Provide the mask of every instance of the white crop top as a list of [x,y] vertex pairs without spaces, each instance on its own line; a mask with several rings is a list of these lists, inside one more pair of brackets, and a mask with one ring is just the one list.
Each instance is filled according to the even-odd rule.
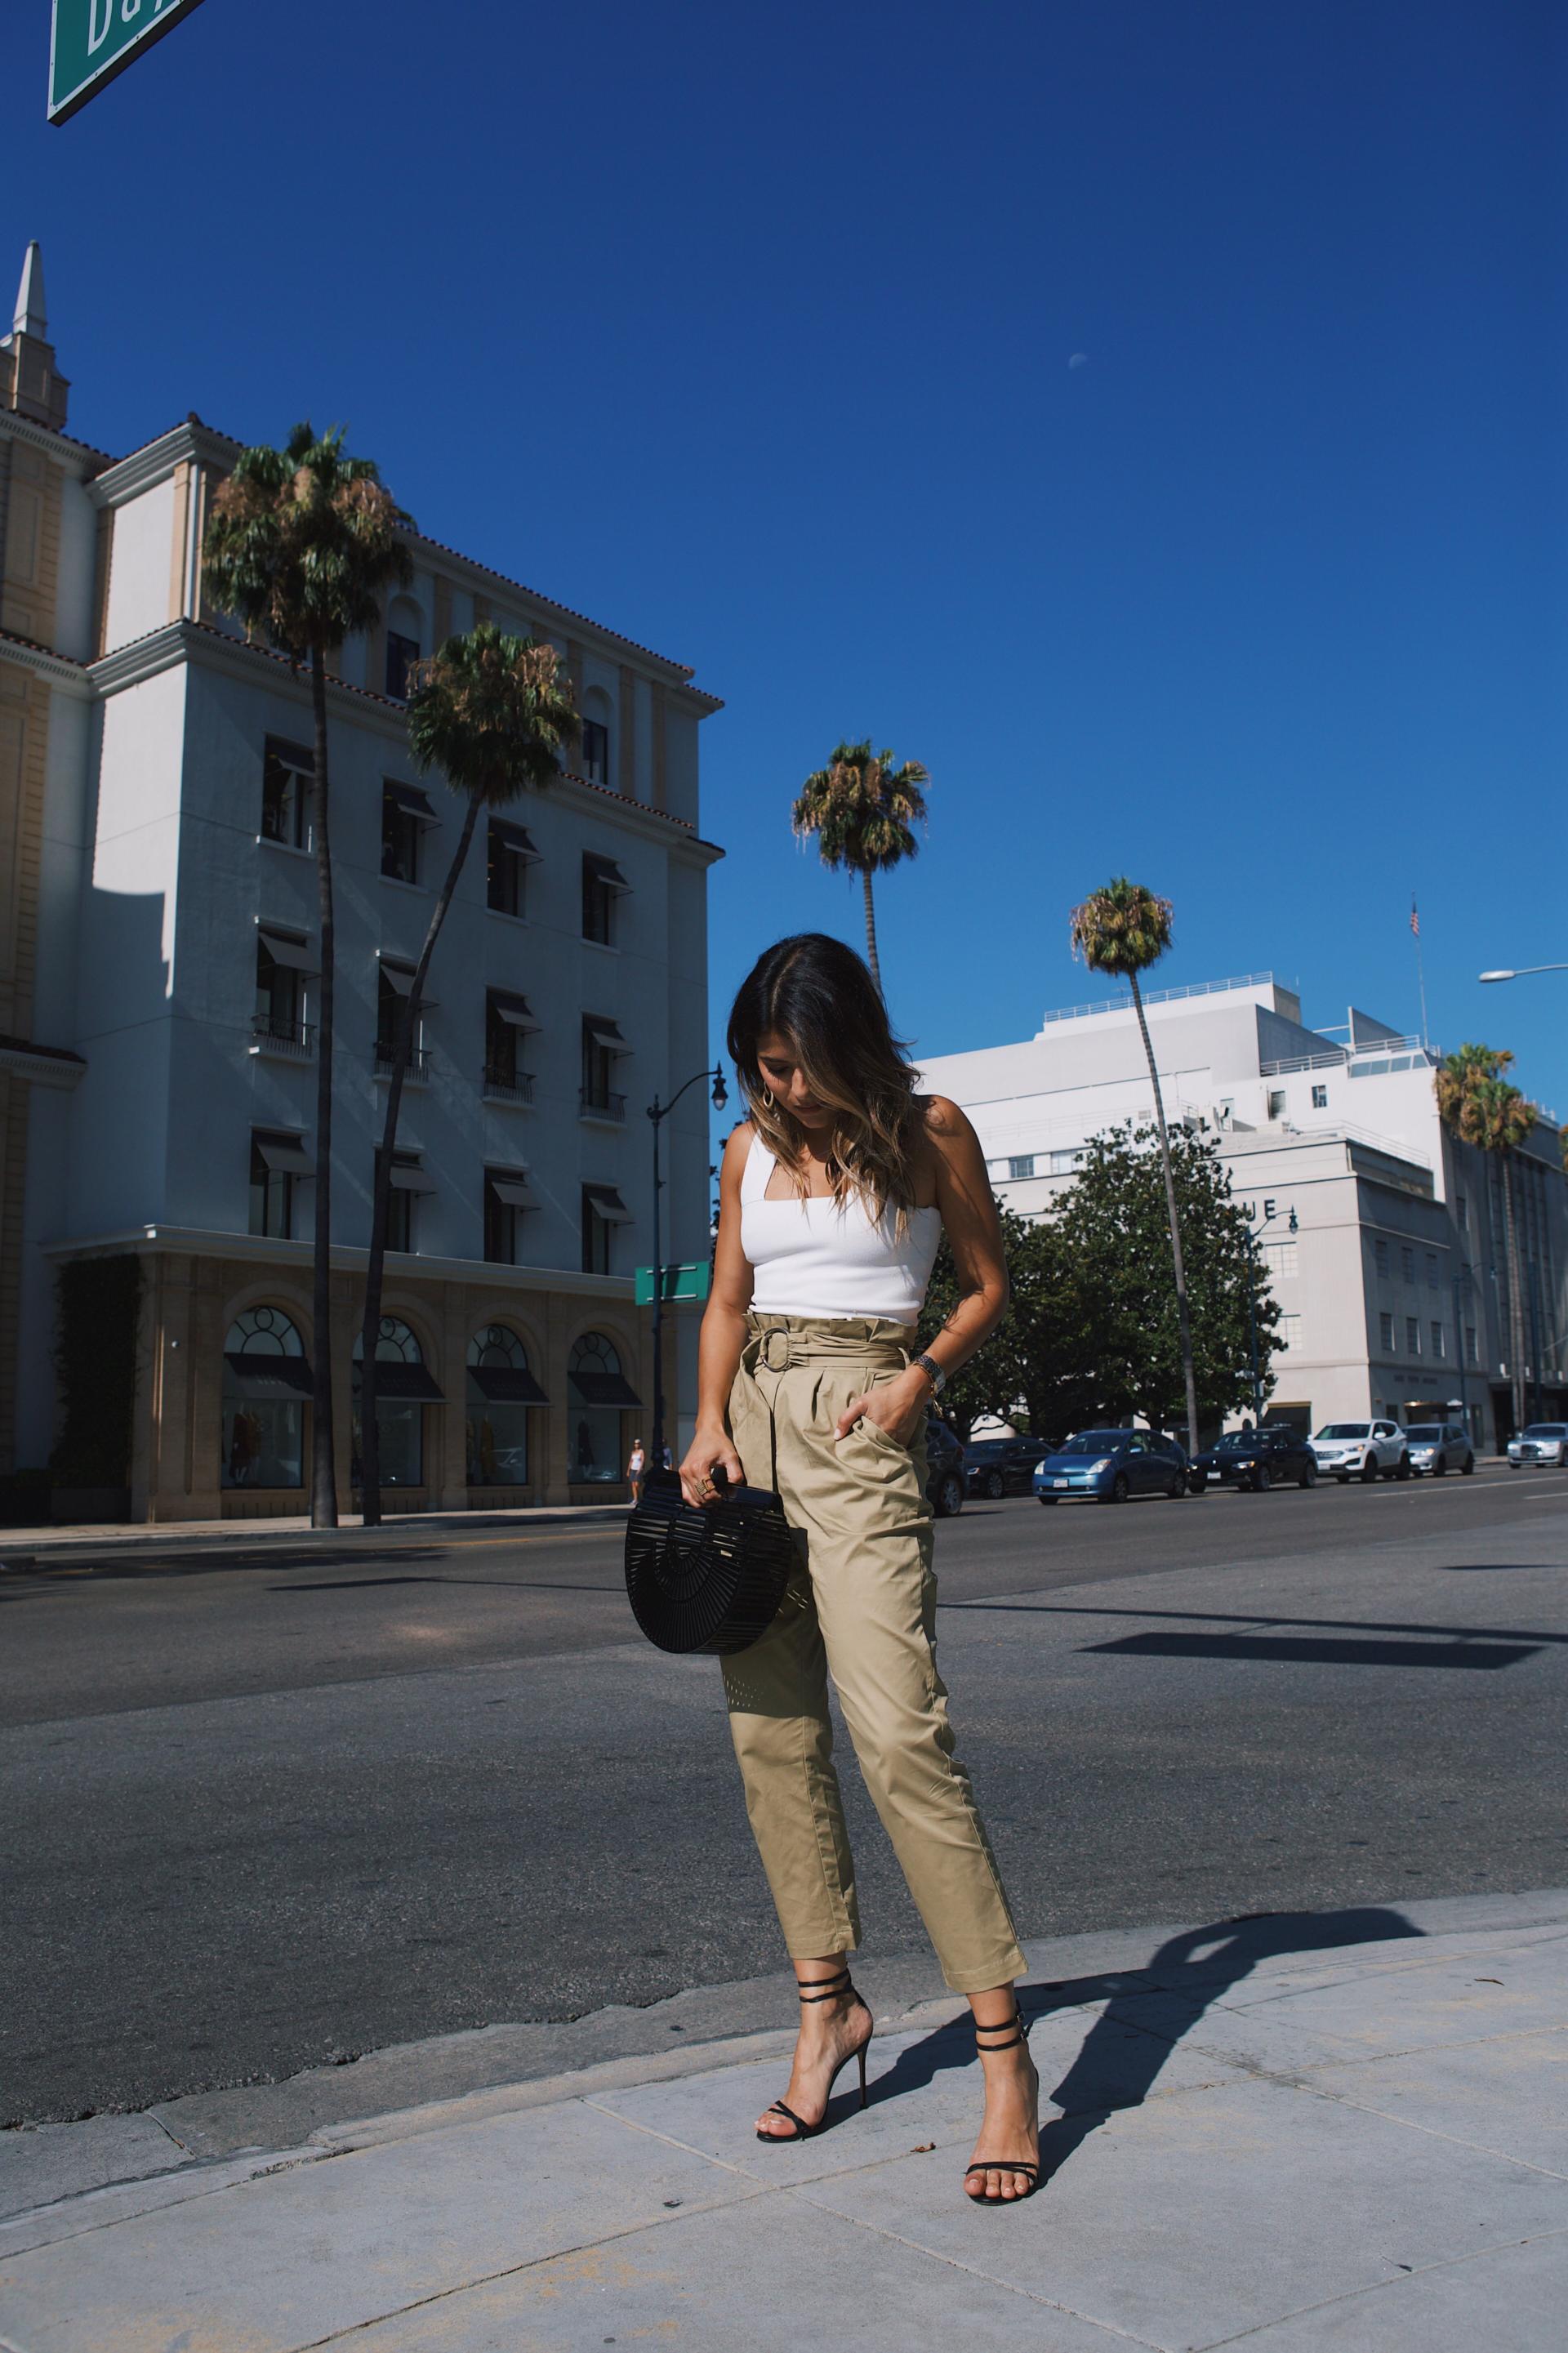
[[858,1197],[843,1208],[831,1198],[765,1199],[763,1196],[777,1159],[754,1133],[741,1180],[742,1251],[754,1271],[752,1307],[759,1313],[839,1318],[885,1318],[912,1324],[921,1312],[942,1231],[940,1208],[913,1208],[904,1237],[896,1237],[891,1205],[876,1225]]

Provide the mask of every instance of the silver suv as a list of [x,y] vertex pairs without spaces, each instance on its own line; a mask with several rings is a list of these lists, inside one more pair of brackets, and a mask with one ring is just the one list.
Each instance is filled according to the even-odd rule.
[[1396,1422],[1386,1419],[1327,1423],[1309,1442],[1322,1474],[1334,1477],[1342,1485],[1353,1476],[1373,1484],[1381,1476],[1409,1479],[1412,1467],[1404,1430]]
[[1509,1440],[1507,1451],[1510,1468],[1516,1471],[1526,1465],[1563,1467],[1568,1461],[1568,1424],[1561,1422],[1534,1422]]

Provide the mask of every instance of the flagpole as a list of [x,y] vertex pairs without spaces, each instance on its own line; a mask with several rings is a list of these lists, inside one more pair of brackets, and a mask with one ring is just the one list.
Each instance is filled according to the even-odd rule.
[[1429,1046],[1428,1026],[1425,987],[1423,953],[1416,896],[1413,891],[1410,924],[1415,942],[1418,983],[1421,1021],[1421,1041],[1424,1047]]

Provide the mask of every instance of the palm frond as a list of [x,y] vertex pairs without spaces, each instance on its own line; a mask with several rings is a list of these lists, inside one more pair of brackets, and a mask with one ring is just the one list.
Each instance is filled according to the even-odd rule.
[[1121,875],[1092,893],[1069,913],[1069,936],[1073,953],[1090,968],[1119,977],[1130,977],[1149,969],[1173,944],[1173,903]]

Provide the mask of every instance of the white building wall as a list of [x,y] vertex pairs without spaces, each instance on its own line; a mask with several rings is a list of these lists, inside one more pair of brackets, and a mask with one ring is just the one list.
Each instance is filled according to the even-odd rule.
[[175,487],[171,475],[114,509],[103,650],[110,651],[163,625],[168,618],[175,524]]

